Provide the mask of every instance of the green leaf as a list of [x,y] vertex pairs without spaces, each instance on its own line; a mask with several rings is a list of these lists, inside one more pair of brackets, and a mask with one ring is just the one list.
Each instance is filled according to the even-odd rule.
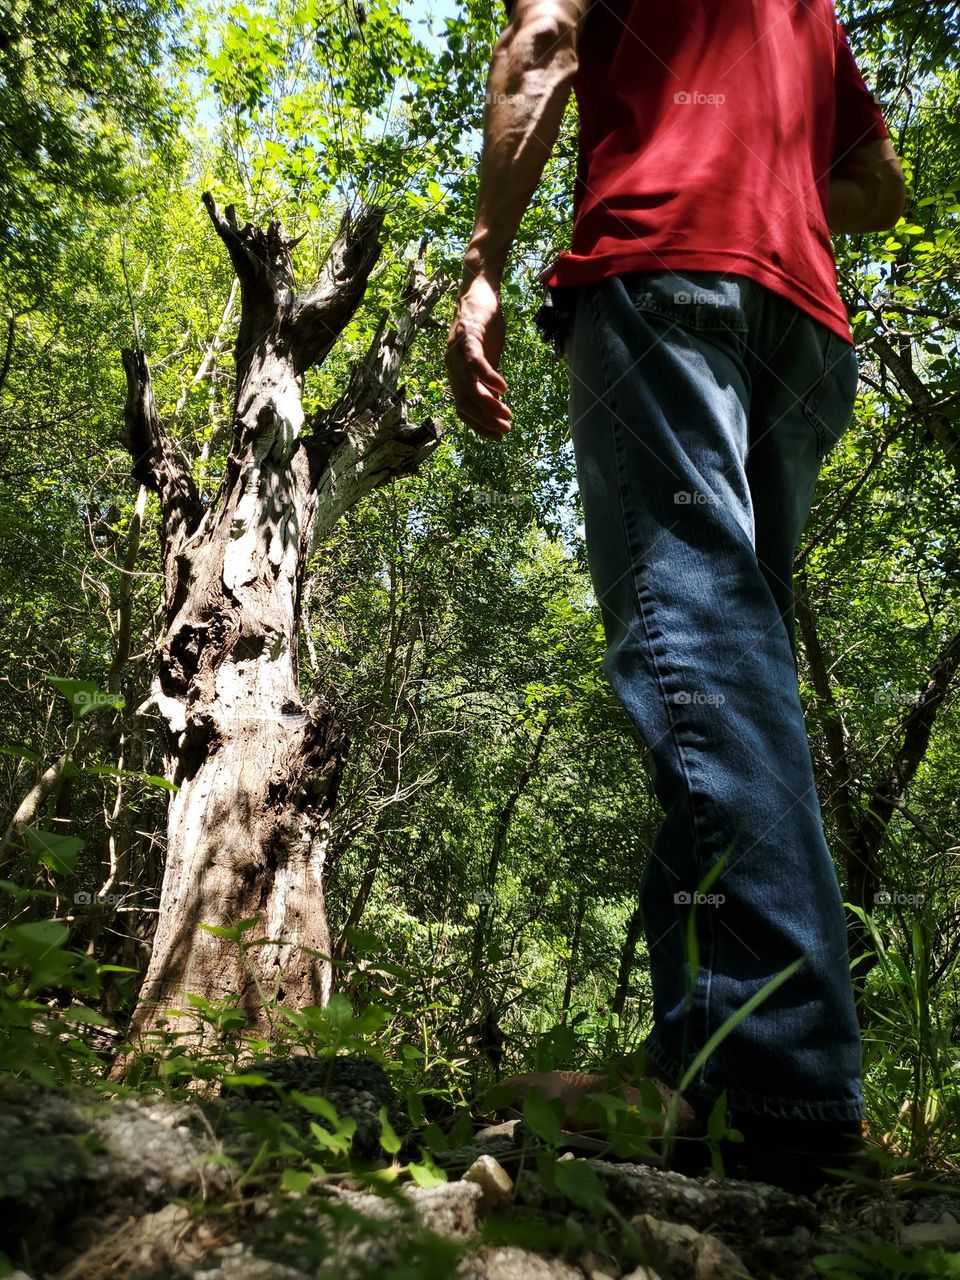
[[283,1190],[296,1194],[302,1194],[308,1190],[313,1179],[313,1175],[310,1171],[285,1168],[281,1178],[281,1186]]
[[378,1005],[370,1005],[354,1018],[351,1030],[355,1036],[373,1036],[391,1021],[392,1016],[389,1011]]
[[310,1122],[310,1129],[318,1145],[324,1149],[343,1156],[348,1155],[350,1150],[350,1139],[346,1134],[333,1133],[323,1128],[315,1122]]
[[622,1114],[629,1109],[629,1104],[621,1097],[614,1095],[597,1092],[591,1092],[585,1096],[584,1101],[598,1107],[603,1111],[605,1124],[609,1127],[615,1125]]
[[450,1128],[447,1135],[450,1148],[465,1146],[472,1141],[474,1134],[474,1125],[469,1109],[464,1108],[459,1111],[453,1124]]
[[340,1118],[336,1109],[328,1099],[318,1094],[305,1094],[295,1090],[290,1093],[290,1098],[311,1113],[321,1116],[335,1126],[340,1124]]
[[82,1025],[99,1026],[110,1026],[110,1020],[100,1011],[84,1005],[76,1005],[71,1007],[63,1014],[65,1021]]
[[81,719],[94,712],[105,708],[122,709],[125,705],[125,700],[118,695],[103,691],[94,682],[50,676],[45,679],[68,699],[76,719]]
[[555,1183],[558,1190],[576,1204],[594,1214],[601,1215],[607,1211],[608,1201],[602,1183],[593,1169],[581,1160],[557,1161],[554,1168]]
[[449,1149],[449,1145],[447,1136],[441,1128],[434,1121],[425,1126],[421,1137],[431,1150],[440,1151],[445,1151]]
[[323,1010],[325,1019],[334,1023],[344,1024],[353,1020],[353,1008],[349,999],[341,994],[337,994],[332,996]]
[[244,919],[233,926],[217,926],[204,923],[199,924],[199,928],[215,936],[238,943],[242,942],[242,935],[260,923],[256,918]]
[[63,946],[69,935],[69,929],[59,921],[50,920],[7,926],[3,931],[2,938],[8,961],[12,959],[17,967],[24,967],[30,971],[31,988],[36,989],[61,978],[75,966],[79,958],[64,951]]
[[408,1114],[412,1124],[415,1128],[420,1126],[424,1122],[425,1116],[421,1097],[419,1093],[416,1089],[412,1088],[407,1091],[406,1097]]
[[247,1086],[254,1087],[268,1085],[270,1082],[267,1077],[256,1073],[247,1073],[243,1074],[228,1074],[223,1077],[223,1083],[230,1087],[243,1087]]
[[448,1180],[445,1171],[437,1167],[427,1151],[421,1149],[421,1162],[410,1162],[407,1167],[411,1176],[418,1186],[426,1188],[434,1187],[443,1184]]
[[380,1146],[389,1155],[394,1155],[400,1150],[401,1142],[388,1118],[387,1108],[384,1104],[379,1110],[380,1128]]
[[83,766],[80,770],[82,774],[132,778],[145,782],[151,785],[174,793],[179,791],[179,786],[159,775],[149,774],[134,770],[127,770],[115,766],[90,764]]
[[61,874],[71,874],[75,869],[79,853],[84,848],[84,841],[76,837],[57,834],[26,826],[23,831],[29,848],[46,865],[52,870]]
[[551,1146],[556,1146],[560,1139],[561,1129],[562,1104],[558,1098],[549,1103],[539,1091],[531,1090],[524,1099],[522,1112],[525,1125],[539,1138]]
[[345,930],[345,936],[350,945],[352,951],[359,954],[367,954],[378,951],[381,947],[381,942],[377,935],[369,931],[362,930],[358,928],[350,927]]
[[707,1135],[710,1139],[719,1140],[726,1131],[727,1110],[726,1095],[724,1091],[717,1099],[710,1112],[707,1123]]

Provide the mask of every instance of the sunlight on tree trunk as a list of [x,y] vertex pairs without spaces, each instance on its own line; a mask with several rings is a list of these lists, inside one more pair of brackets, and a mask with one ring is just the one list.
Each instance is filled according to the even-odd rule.
[[[362,495],[393,476],[414,470],[440,440],[436,422],[408,425],[404,389],[397,386],[401,360],[449,282],[425,276],[422,260],[411,261],[395,325],[381,322],[363,359],[354,368],[346,391],[332,407],[307,418],[302,399],[304,372],[324,360],[361,301],[377,256],[383,211],[375,208],[344,220],[318,281],[307,293],[296,292],[289,242],[275,221],[264,228],[238,225],[232,206],[223,216],[207,195],[203,200],[234,265],[241,291],[232,446],[220,491],[206,507],[155,406],[146,359],[142,351],[123,352],[128,384],[126,443],[134,459],[134,476],[160,495],[166,628],[151,700],[165,724],[167,776],[176,787],[169,806],[166,859],[157,932],[130,1035],[139,1041],[162,1020],[180,1030],[186,1023],[169,1012],[185,1008],[190,994],[213,1002],[236,996],[251,1025],[265,1027],[265,1003],[274,1000],[294,1007],[325,1002],[331,992],[330,941],[324,905],[324,878],[331,819],[347,751],[346,737],[329,705],[300,697],[297,648],[303,573],[313,546]],[[198,927],[232,928],[252,920],[246,961],[234,941]]]

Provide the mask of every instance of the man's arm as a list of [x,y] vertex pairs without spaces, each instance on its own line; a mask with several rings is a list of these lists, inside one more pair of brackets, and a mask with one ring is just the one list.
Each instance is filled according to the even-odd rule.
[[447,347],[447,367],[458,416],[484,438],[499,439],[509,431],[510,410],[501,399],[507,385],[497,370],[504,343],[504,329],[498,294],[506,261],[524,213],[540,181],[547,160],[556,141],[577,68],[577,41],[590,0],[515,0],[511,19],[494,47],[487,88],[487,103],[475,225],[465,256],[461,285]]
[[881,231],[892,228],[902,215],[906,201],[906,189],[900,161],[888,137],[868,142],[855,149],[830,180],[827,215],[829,229],[835,233],[857,233]]
[[882,111],[866,84],[858,66],[842,24],[836,19],[836,47],[834,77],[835,109],[835,146],[826,213],[829,229],[835,233],[855,233],[879,231],[891,228],[902,215],[906,197],[904,178]]

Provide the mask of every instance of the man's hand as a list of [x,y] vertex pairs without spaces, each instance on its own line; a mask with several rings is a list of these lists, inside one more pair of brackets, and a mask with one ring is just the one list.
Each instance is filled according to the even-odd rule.
[[511,412],[501,398],[508,388],[497,369],[504,346],[504,323],[498,295],[508,253],[558,135],[576,72],[579,31],[591,0],[510,0],[511,19],[494,46],[487,86],[487,104],[474,229],[465,253],[463,280],[448,341],[446,362],[458,416],[485,439],[502,440],[510,428]]
[[500,440],[510,429],[511,410],[500,398],[507,390],[507,384],[497,370],[505,342],[504,320],[498,294],[491,281],[478,274],[461,288],[448,338],[446,364],[458,416],[480,436],[487,439]]

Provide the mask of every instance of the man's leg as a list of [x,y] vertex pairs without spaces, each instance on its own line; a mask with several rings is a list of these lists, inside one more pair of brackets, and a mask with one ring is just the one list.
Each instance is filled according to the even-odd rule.
[[[853,1122],[861,1116],[860,1041],[849,979],[845,925],[836,875],[823,834],[793,656],[781,608],[755,550],[755,510],[746,464],[750,437],[754,330],[759,329],[764,291],[737,277],[719,278],[703,293],[705,276],[658,274],[607,279],[579,290],[570,344],[571,416],[591,572],[606,631],[605,672],[651,750],[655,787],[666,814],[641,876],[640,897],[651,960],[655,1026],[644,1048],[652,1070],[673,1086],[708,1039],[769,982],[795,961],[800,966],[716,1047],[686,1096],[704,1105],[725,1088],[734,1116]],[[816,450],[793,483],[811,491],[817,464]],[[725,862],[699,902],[694,894],[725,855]]]
[[747,475],[755,516],[755,544],[759,563],[782,616],[792,649],[796,647],[793,565],[801,533],[808,517],[820,464],[850,423],[859,378],[855,349],[783,299],[769,292],[763,294],[756,345],[760,354],[750,358],[752,387]]

